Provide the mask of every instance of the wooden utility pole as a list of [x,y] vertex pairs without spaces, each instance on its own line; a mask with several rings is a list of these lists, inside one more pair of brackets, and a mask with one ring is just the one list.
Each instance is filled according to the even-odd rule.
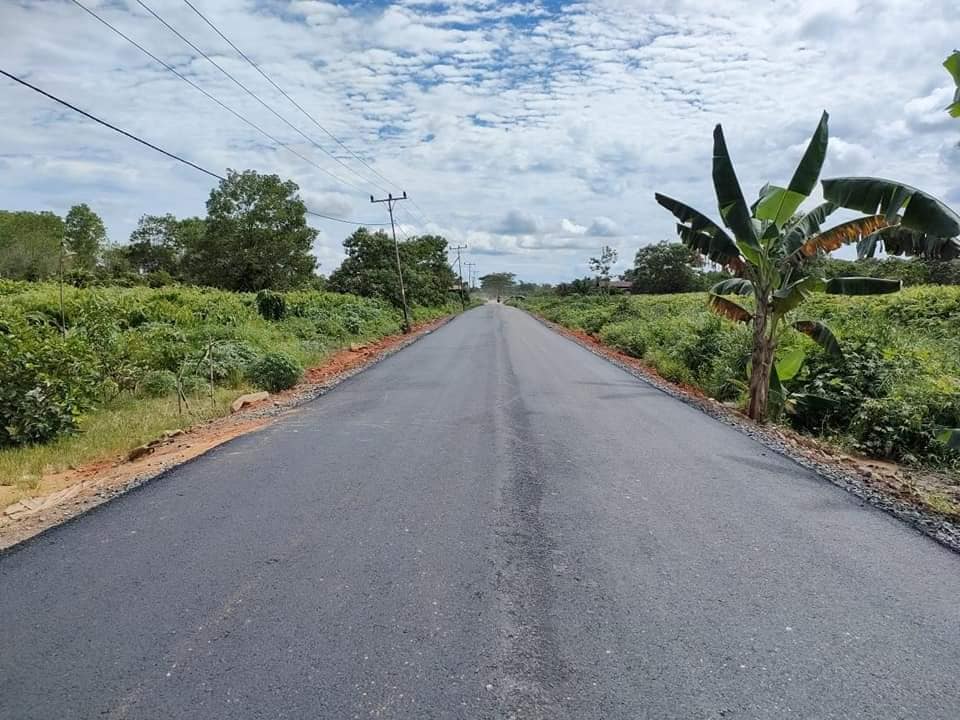
[[468,269],[468,285],[472,290],[474,286],[473,279],[474,281],[474,272],[473,268],[475,268],[477,264],[470,262],[465,262],[464,264]]
[[462,310],[466,310],[466,305],[464,291],[464,285],[461,261],[461,251],[468,248],[467,244],[462,246],[456,246],[448,248],[457,252],[458,275],[459,281],[459,293],[461,301]]
[[393,208],[395,203],[408,198],[405,190],[401,197],[393,198],[392,193],[388,193],[388,197],[379,200],[375,199],[373,195],[370,196],[371,203],[387,203],[396,255],[397,268],[400,287],[404,319],[403,332],[408,334],[412,328],[410,314],[406,298],[400,256],[399,247],[396,236]]

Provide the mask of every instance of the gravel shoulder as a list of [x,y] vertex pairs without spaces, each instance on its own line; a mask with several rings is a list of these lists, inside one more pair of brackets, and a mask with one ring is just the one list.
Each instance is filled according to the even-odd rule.
[[947,512],[939,512],[931,506],[930,499],[960,494],[955,480],[935,474],[918,471],[895,464],[852,455],[815,439],[776,425],[759,425],[741,413],[691,388],[684,387],[666,380],[640,360],[607,346],[585,332],[572,330],[524,309],[519,308],[542,324],[667,394],[748,435],[772,450],[813,471],[825,480],[846,490],[870,505],[890,514],[954,551],[960,552],[960,508],[947,506]]

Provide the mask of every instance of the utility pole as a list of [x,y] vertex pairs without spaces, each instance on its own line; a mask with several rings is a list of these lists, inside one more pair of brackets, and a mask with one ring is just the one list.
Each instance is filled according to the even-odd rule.
[[473,289],[473,277],[474,273],[473,268],[476,267],[476,264],[471,262],[465,262],[464,264],[468,269],[468,287]]
[[461,261],[461,251],[468,248],[468,245],[458,246],[460,245],[448,248],[457,252],[458,275],[459,279],[459,292],[462,308],[465,312],[466,307],[463,282],[463,277]]
[[376,200],[372,194],[370,197],[371,203],[387,203],[396,255],[396,261],[401,294],[404,319],[403,332],[408,334],[412,328],[409,310],[406,298],[400,258],[399,247],[396,236],[393,209],[396,202],[408,199],[406,191],[404,191],[402,197],[394,198],[390,192],[387,198]]

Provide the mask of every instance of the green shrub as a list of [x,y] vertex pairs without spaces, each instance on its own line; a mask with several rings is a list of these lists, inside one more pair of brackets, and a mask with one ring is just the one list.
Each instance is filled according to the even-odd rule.
[[151,370],[144,375],[139,384],[140,390],[149,397],[161,397],[175,393],[177,386],[176,374],[168,370]]
[[[207,394],[212,373],[214,385],[238,385],[245,380],[249,368],[264,354],[278,351],[304,361],[342,344],[350,337],[378,337],[399,331],[399,313],[384,301],[334,293],[303,290],[279,295],[286,307],[285,319],[265,322],[260,318],[257,295],[175,285],[155,289],[143,286],[144,277],[136,276],[137,287],[91,285],[85,288],[64,286],[64,314],[67,337],[61,338],[59,288],[56,282],[36,283],[0,280],[0,330],[5,336],[5,348],[0,350],[0,376],[4,377],[0,400],[0,445],[40,442],[75,429],[81,414],[124,393],[145,393],[144,380],[157,392],[168,389],[170,383],[156,378],[180,375],[188,393]],[[414,317],[424,321],[451,312],[450,307],[413,308]]]
[[[944,427],[960,427],[960,303],[960,287],[916,286],[892,295],[865,297],[812,296],[803,306],[803,316],[826,322],[838,337],[845,355],[841,362],[825,355],[808,338],[786,330],[781,339],[780,354],[801,347],[807,355],[798,376],[786,383],[793,410],[784,417],[799,430],[839,439],[855,448],[877,456],[939,465],[960,465],[960,455],[935,442],[935,434]],[[559,324],[596,333],[603,342],[652,365],[665,378],[695,385],[711,396],[727,402],[742,396],[751,346],[751,327],[717,318],[707,311],[705,294],[691,294],[614,297],[572,295],[533,296],[517,303]],[[877,275],[933,272],[933,267],[915,262],[885,261],[861,267]]]
[[10,323],[5,332],[0,333],[0,370],[4,379],[0,386],[0,447],[47,441],[61,434],[75,431],[80,413],[92,406],[100,391],[101,381],[92,370],[94,357],[92,348],[80,337],[71,333],[66,338],[46,327],[38,329]]
[[260,290],[256,296],[256,300],[258,312],[264,319],[274,321],[283,319],[286,315],[286,302],[284,296],[279,293],[267,290]]
[[302,377],[303,369],[295,359],[283,353],[271,352],[264,355],[250,366],[248,374],[251,381],[259,388],[273,392],[278,392],[294,386]]

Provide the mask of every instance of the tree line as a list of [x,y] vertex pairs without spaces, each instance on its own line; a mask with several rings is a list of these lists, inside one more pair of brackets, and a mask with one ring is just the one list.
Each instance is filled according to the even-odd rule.
[[[73,285],[150,285],[156,287],[177,283],[248,292],[316,288],[383,298],[400,307],[401,295],[393,242],[384,231],[372,232],[361,226],[344,241],[346,261],[326,279],[318,273],[318,262],[311,252],[318,231],[307,224],[307,209],[294,182],[273,175],[232,171],[212,190],[207,201],[205,217],[178,218],[171,214],[142,216],[126,244],[109,244],[103,220],[86,204],[74,205],[64,218],[50,212],[0,211],[0,278],[38,281],[61,277]],[[447,241],[440,236],[424,235],[399,242],[400,258],[409,303],[420,305],[442,305],[457,282],[447,258]]]

